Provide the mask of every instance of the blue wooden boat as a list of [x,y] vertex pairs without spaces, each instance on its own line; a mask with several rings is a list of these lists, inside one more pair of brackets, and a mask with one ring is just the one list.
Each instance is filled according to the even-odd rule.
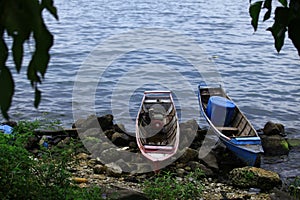
[[252,166],[260,166],[261,155],[264,153],[261,143],[261,140],[256,131],[246,117],[232,100],[225,92],[221,86],[216,86],[216,87],[204,85],[198,85],[198,95],[199,103],[202,115],[203,115],[213,131],[219,138],[226,147],[231,151],[247,165]]

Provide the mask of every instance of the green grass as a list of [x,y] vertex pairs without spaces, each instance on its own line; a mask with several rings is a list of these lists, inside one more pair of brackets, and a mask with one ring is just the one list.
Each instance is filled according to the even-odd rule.
[[170,172],[162,172],[156,175],[152,179],[145,181],[143,193],[144,192],[148,198],[153,199],[158,199],[162,200],[163,199],[167,200],[182,199],[195,199],[195,197],[201,197],[202,193],[203,187],[201,180],[204,176],[203,172],[199,169],[194,172],[191,172],[188,174],[180,181],[176,179],[175,175]]
[[289,189],[288,187],[290,193],[294,198],[299,199],[300,199],[300,177],[296,177],[292,183],[290,184]]
[[76,141],[72,141],[68,147],[62,149],[56,148],[47,149],[41,146],[37,157],[35,157],[24,148],[29,138],[34,136],[34,129],[47,126],[49,128],[51,126],[56,126],[59,122],[50,123],[50,126],[44,121],[42,122],[37,120],[32,122],[26,121],[19,122],[17,127],[14,127],[13,134],[0,134],[0,193],[1,199],[42,199],[53,199],[57,200],[74,199],[102,199],[102,195],[106,192],[101,188],[97,186],[93,186],[88,188],[79,188],[77,185],[71,184],[71,174],[68,170],[68,164],[71,160],[73,155],[76,150],[77,145]]

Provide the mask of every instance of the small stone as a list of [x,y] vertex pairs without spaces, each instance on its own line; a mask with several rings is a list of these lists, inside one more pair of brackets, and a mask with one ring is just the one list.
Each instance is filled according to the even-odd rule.
[[79,153],[76,157],[77,159],[82,160],[87,160],[89,156],[88,154],[84,153]]
[[176,172],[179,177],[184,177],[185,175],[185,170],[180,168],[175,170],[177,171]]
[[184,169],[187,171],[191,171],[191,167],[190,166],[186,166]]
[[105,165],[107,167],[106,170],[107,175],[114,177],[120,177],[122,173],[122,171],[121,167],[117,165],[114,163],[110,163]]
[[98,164],[94,166],[93,169],[94,173],[97,174],[104,174],[102,173],[106,172],[107,167],[99,164]]
[[94,174],[93,177],[94,178],[101,180],[105,180],[106,178],[107,177],[103,174]]

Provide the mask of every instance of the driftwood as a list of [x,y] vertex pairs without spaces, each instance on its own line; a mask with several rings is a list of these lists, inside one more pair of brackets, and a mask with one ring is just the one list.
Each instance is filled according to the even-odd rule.
[[38,129],[33,132],[38,136],[44,136],[42,135],[53,136],[70,137],[74,138],[78,137],[78,131],[81,129],[75,128],[72,128],[68,129],[62,129],[52,130],[48,130]]

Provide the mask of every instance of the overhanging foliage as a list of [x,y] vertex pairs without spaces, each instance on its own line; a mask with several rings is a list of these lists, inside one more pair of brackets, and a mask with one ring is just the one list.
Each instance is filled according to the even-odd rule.
[[[274,17],[274,22],[272,26],[266,29],[272,33],[274,40],[274,45],[278,53],[284,44],[285,35],[288,31],[288,37],[290,38],[297,50],[300,57],[300,0],[290,0],[290,3],[286,0],[278,0],[281,6],[276,7]],[[260,13],[263,8],[267,10],[264,16],[264,21],[269,20],[271,16],[272,6],[272,0],[257,1],[253,3],[251,3],[249,10],[250,16],[252,20],[251,23],[256,32],[257,29],[259,18]]]
[[[35,98],[34,105],[37,109],[41,99],[41,92],[38,88],[38,84],[42,83],[42,79],[44,78],[50,58],[49,51],[53,44],[53,37],[45,25],[42,15],[42,11],[45,9],[49,11],[58,21],[58,17],[56,8],[53,4],[53,0],[0,0],[0,64],[0,106],[2,114],[6,119],[9,119],[8,111],[11,105],[13,94],[14,96],[14,81],[11,72],[7,66],[6,63],[8,56],[9,48],[11,49],[16,71],[20,73],[24,52],[24,43],[32,38],[35,43],[35,48],[32,54],[32,56],[27,69],[27,77],[35,91]],[[12,37],[12,46],[8,47],[5,37],[6,32],[9,37]]]

